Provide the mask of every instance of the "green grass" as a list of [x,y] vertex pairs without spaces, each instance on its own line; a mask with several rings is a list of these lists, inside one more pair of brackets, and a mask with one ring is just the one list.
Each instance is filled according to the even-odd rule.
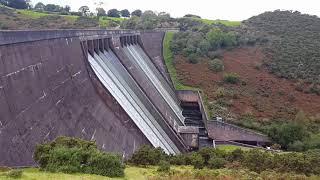
[[[313,180],[319,179],[319,176],[313,176],[307,177],[302,175],[283,173],[267,172],[263,175],[244,169],[209,169],[205,168],[201,170],[196,170],[191,166],[172,166],[171,169],[175,174],[171,179],[195,179],[196,177],[200,179],[206,179],[210,178],[217,179],[265,179],[268,177],[267,179],[291,179],[294,177],[297,179],[309,179]],[[87,174],[83,174],[79,173],[75,174],[55,173],[43,172],[36,168],[28,168],[23,170],[23,174],[21,179],[26,180],[40,180],[44,179],[53,180],[108,180],[112,179],[119,180],[136,180],[159,179],[169,179],[168,173],[163,173],[157,172],[157,166],[150,166],[146,168],[127,166],[125,170],[125,176],[122,178],[111,178],[102,176]],[[13,180],[15,179],[5,177],[0,171],[0,180]]]
[[166,33],[163,44],[163,55],[165,63],[170,75],[171,79],[173,82],[175,89],[180,90],[201,90],[197,88],[184,85],[179,81],[178,77],[177,72],[174,65],[174,56],[171,50],[170,49],[170,44],[172,40],[174,33],[175,32],[166,32]]
[[29,10],[17,10],[17,13],[21,15],[25,16],[32,19],[37,19],[45,16],[49,16],[50,14],[38,12]]
[[[157,172],[157,167],[153,167],[143,168],[137,167],[127,166],[125,170],[125,177],[121,178],[111,178],[103,176],[88,174],[77,173],[73,174],[57,173],[53,173],[41,171],[39,169],[35,168],[28,168],[23,170],[23,172],[22,179],[27,180],[41,180],[45,179],[54,180],[100,180],[119,179],[123,179],[134,180],[138,179],[140,180],[147,179],[147,177],[155,176]],[[9,178],[4,175],[5,174],[0,172],[0,179],[3,180],[10,180],[13,178]]]
[[231,26],[233,27],[238,26],[242,23],[240,21],[236,21],[222,20],[214,20],[206,19],[192,18],[194,19],[202,21],[203,23],[210,24],[220,23],[225,25],[227,26]]
[[252,148],[247,147],[244,147],[232,145],[217,145],[217,149],[223,150],[229,152],[231,152],[237,149],[240,149],[246,151],[246,150],[250,150]]

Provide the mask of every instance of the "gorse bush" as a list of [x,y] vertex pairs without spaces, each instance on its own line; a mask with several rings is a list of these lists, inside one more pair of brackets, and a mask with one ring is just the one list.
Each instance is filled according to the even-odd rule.
[[170,164],[168,161],[161,160],[159,163],[159,167],[158,167],[157,171],[162,172],[170,172],[170,167],[171,169]]
[[[159,148],[153,148],[146,146],[144,146],[134,153],[134,161],[136,165],[159,165],[158,170],[163,172],[169,170],[170,165],[191,165],[196,169],[202,169],[205,167],[213,169],[225,168],[246,168],[252,171],[259,173],[270,170],[283,173],[287,173],[294,172],[300,174],[304,174],[308,175],[313,174],[320,174],[320,150],[314,150],[301,153],[292,152],[282,153],[280,154],[258,149],[254,149],[246,151],[239,149],[229,152],[222,150],[211,148],[205,148],[201,149],[197,152],[187,153],[189,154],[169,155],[162,154],[158,156],[158,160],[156,160],[155,154],[159,153]],[[145,157],[145,160],[141,160],[137,161],[137,159],[141,159]],[[128,162],[133,162],[132,157]],[[154,158],[147,158],[152,157]]]
[[212,59],[214,60],[210,60],[209,63],[209,69],[213,71],[214,72],[220,72],[224,70],[224,65],[222,60],[218,59]]
[[22,177],[23,173],[24,172],[20,169],[14,169],[6,173],[6,175],[8,178],[19,179]]
[[240,78],[238,74],[234,73],[227,73],[223,75],[223,81],[227,83],[233,84],[237,84],[240,80]]
[[129,160],[128,162],[133,164],[136,165],[144,165],[142,166],[151,165],[158,165],[161,160],[165,160],[167,157],[167,156],[164,151],[160,148],[154,148],[150,146],[146,145],[139,147],[139,150],[136,151]]
[[42,170],[53,172],[76,173],[87,173],[100,175],[112,177],[119,177],[124,176],[124,166],[121,161],[121,157],[117,155],[111,153],[107,153],[101,152],[97,149],[95,142],[82,140],[81,139],[65,137],[59,137],[54,141],[50,143],[37,145],[34,155],[34,159],[39,165]]

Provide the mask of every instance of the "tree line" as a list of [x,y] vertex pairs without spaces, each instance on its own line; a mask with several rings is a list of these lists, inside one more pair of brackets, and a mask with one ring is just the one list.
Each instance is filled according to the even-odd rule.
[[82,6],[77,10],[79,11],[71,11],[71,7],[69,5],[63,6],[58,5],[54,4],[45,4],[41,2],[39,2],[33,6],[30,2],[30,0],[0,0],[0,4],[17,9],[28,9],[37,11],[42,12],[59,13],[57,14],[67,15],[88,16],[94,16],[94,15],[98,16],[119,17],[123,17],[128,18],[132,16],[136,16],[139,17],[141,16],[143,12],[139,9],[135,10],[131,12],[127,9],[120,10],[116,9],[111,9],[107,11],[104,8],[100,7],[104,4],[102,3],[101,2],[95,10],[96,11],[91,11],[89,7],[87,6]]

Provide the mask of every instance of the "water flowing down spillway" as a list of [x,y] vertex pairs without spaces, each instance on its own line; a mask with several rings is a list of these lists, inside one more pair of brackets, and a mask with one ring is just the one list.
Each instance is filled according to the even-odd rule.
[[125,53],[127,56],[133,63],[138,68],[142,71],[143,71],[151,83],[157,90],[161,95],[161,96],[172,110],[176,116],[177,117],[173,119],[178,119],[178,121],[173,121],[179,125],[184,125],[184,118],[182,114],[182,110],[179,105],[179,103],[173,90],[168,83],[160,73],[150,59],[139,45],[128,45],[123,48]]
[[98,54],[95,53],[94,56],[88,55],[88,59],[91,66],[97,76],[101,82],[105,87],[113,96],[123,108],[132,119],[137,126],[145,135],[153,146],[160,147],[164,149],[166,153],[175,154],[180,152],[175,144],[160,125],[157,121],[157,119],[161,118],[158,112],[153,108],[151,103],[138,86],[130,75],[122,65],[119,60],[116,56],[111,50],[107,51],[105,51]]

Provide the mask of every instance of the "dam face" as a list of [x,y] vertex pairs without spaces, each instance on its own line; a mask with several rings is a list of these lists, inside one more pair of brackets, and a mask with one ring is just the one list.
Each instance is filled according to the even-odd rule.
[[[189,132],[185,130],[183,134],[179,133],[179,127],[184,126],[184,119],[178,98],[173,88],[162,59],[162,46],[163,32],[150,32],[142,33],[134,31],[88,31],[66,30],[64,31],[0,31],[0,158],[0,166],[27,166],[35,164],[32,157],[36,144],[50,141],[59,136],[69,136],[96,141],[101,150],[116,152],[126,158],[142,145],[147,144],[164,149],[166,153],[177,154],[190,150],[183,135]],[[198,137],[194,130],[191,133],[194,137]]]
[[51,31],[0,31],[0,166],[28,166],[35,165],[33,158],[34,150],[37,144],[54,140],[57,136],[70,136],[95,141],[100,149],[104,151],[115,152],[127,158],[142,145],[149,145],[162,148],[167,154],[178,154],[213,145],[213,139],[218,143],[236,143],[249,141],[251,144],[268,141],[265,136],[221,122],[209,122],[200,93],[192,91],[175,91],[162,56],[162,44],[165,33],[153,31],[147,32],[130,31],[84,30],[53,30]]

